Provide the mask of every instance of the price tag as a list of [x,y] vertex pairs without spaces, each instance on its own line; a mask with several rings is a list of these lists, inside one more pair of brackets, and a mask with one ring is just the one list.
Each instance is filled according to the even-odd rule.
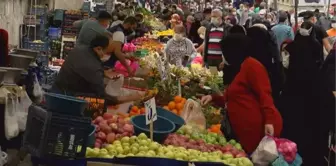
[[144,103],[146,112],[146,125],[151,124],[149,123],[153,122],[157,120],[157,115],[156,106],[155,99],[154,97],[150,99]]
[[160,57],[155,58],[157,59],[157,63],[156,61],[157,64],[157,68],[161,78],[161,80],[165,80],[167,77],[167,72],[165,71],[165,67],[163,63],[162,62]]

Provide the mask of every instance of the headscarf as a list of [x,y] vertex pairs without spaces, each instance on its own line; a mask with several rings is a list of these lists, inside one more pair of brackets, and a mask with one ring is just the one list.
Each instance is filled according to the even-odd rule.
[[225,85],[226,84],[231,84],[237,74],[239,73],[241,65],[246,58],[250,56],[249,52],[250,42],[251,40],[246,35],[240,34],[230,34],[222,40],[222,47],[223,54],[225,58],[229,65],[224,67],[225,75],[223,79]]
[[231,27],[229,33],[232,34],[241,34],[246,35],[246,31],[244,27],[240,25],[235,25]]

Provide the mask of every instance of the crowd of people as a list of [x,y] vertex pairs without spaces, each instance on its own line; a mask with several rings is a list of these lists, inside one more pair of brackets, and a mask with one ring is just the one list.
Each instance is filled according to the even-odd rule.
[[[169,62],[178,66],[187,66],[196,57],[202,57],[204,67],[215,67],[224,73],[223,82],[227,87],[223,96],[213,95],[203,96],[200,103],[204,105],[212,101],[220,106],[227,108],[230,121],[235,137],[243,146],[247,153],[252,153],[265,135],[287,138],[297,143],[299,154],[303,157],[304,165],[318,166],[326,165],[324,157],[328,155],[329,150],[328,140],[331,135],[334,143],[335,119],[335,60],[335,52],[336,44],[329,39],[335,37],[336,20],[332,20],[328,32],[317,24],[319,18],[315,12],[307,11],[303,14],[304,22],[297,26],[292,26],[289,12],[266,9],[265,2],[252,7],[248,4],[237,4],[237,9],[226,2],[222,9],[208,3],[202,13],[194,13],[199,9],[199,5],[186,12],[177,5],[170,5],[162,3],[152,5],[151,10],[163,22],[166,27],[174,30],[175,34],[167,43],[163,50],[158,50]],[[133,38],[143,36],[147,31],[143,29],[144,16],[134,11],[135,4],[131,3],[125,6],[118,5],[112,14],[102,11],[96,18],[73,23],[80,31],[76,47],[71,54],[76,54],[65,61],[53,87],[54,91],[67,94],[81,92],[98,94],[115,103],[120,103],[141,98],[141,94],[125,97],[113,97],[105,93],[104,86],[104,76],[114,79],[115,75],[110,72],[117,60],[124,65],[131,77],[134,73],[125,59],[133,59],[131,55],[122,52],[122,45]],[[105,66],[99,65],[102,60]]]

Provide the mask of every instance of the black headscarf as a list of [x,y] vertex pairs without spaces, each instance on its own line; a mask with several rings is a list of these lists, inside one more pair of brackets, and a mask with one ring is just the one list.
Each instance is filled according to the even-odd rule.
[[230,84],[233,80],[240,70],[240,67],[244,60],[248,57],[249,57],[249,53],[248,53],[250,45],[250,39],[246,35],[240,34],[230,34],[222,40],[222,49],[225,60],[229,63],[228,70],[225,71],[224,77],[224,81],[226,84]]

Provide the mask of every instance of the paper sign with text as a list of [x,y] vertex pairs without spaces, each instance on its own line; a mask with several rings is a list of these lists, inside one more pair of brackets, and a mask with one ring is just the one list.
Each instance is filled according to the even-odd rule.
[[150,99],[144,103],[146,112],[146,125],[148,125],[151,121],[152,120],[153,122],[157,120],[157,115],[156,106],[155,99],[154,97]]

